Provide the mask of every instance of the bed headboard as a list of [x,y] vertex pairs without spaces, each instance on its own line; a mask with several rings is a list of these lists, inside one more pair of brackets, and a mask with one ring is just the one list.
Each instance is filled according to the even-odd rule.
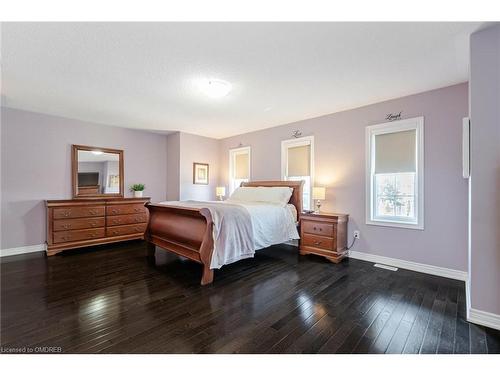
[[252,181],[248,182],[242,182],[241,185],[243,187],[257,187],[261,186],[266,187],[289,187],[293,189],[293,192],[291,197],[289,203],[294,205],[296,208],[299,215],[302,211],[302,192],[304,181]]

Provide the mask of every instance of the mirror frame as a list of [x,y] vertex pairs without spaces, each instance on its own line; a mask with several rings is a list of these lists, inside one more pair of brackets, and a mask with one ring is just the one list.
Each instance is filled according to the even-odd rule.
[[[72,184],[73,198],[81,199],[90,198],[120,197],[123,198],[124,196],[124,163],[123,150],[113,149],[107,148],[86,146],[80,145],[72,145]],[[103,194],[99,194],[79,195],[77,183],[78,183],[78,151],[101,151],[104,153],[111,153],[119,155],[119,163],[120,185],[120,193]]]

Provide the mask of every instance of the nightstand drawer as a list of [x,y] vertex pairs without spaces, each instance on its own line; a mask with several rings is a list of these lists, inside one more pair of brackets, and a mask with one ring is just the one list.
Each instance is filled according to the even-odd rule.
[[326,237],[309,234],[304,234],[302,238],[301,239],[301,243],[303,246],[314,247],[322,249],[329,250],[333,251],[335,248],[335,238],[333,237]]
[[301,223],[302,228],[303,232],[308,233],[325,236],[332,236],[334,233],[334,224],[317,222],[318,221],[302,220]]

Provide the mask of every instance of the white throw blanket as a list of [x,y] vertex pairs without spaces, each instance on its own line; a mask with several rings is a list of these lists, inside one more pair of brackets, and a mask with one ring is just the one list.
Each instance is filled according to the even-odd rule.
[[256,250],[264,248],[290,240],[299,238],[293,215],[288,207],[276,204],[254,202],[250,203],[189,201],[169,201],[159,203],[166,205],[196,208],[206,208],[210,211],[214,225],[213,226],[214,250],[210,265],[210,269],[217,269],[241,259],[253,257]]

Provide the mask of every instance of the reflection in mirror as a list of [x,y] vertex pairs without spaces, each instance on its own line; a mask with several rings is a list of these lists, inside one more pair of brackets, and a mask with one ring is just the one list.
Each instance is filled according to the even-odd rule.
[[78,150],[77,160],[78,160],[77,180],[78,196],[88,195],[115,194],[120,194],[120,179],[119,154],[95,150],[96,151]]

